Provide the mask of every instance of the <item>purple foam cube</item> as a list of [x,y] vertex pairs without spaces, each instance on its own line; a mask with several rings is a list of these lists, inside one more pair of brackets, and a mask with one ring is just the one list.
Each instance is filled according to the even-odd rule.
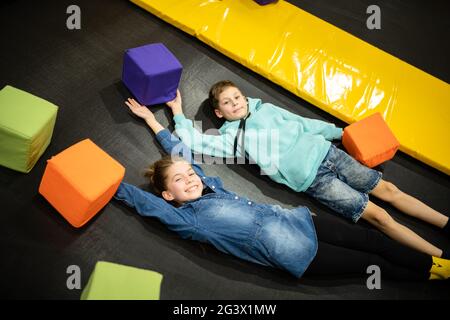
[[161,43],[156,43],[125,50],[122,76],[122,80],[127,87],[141,104],[146,105],[150,105],[168,102],[176,97],[176,91],[179,85],[182,72],[182,66],[173,54]]
[[273,3],[279,0],[253,0],[256,2],[261,5],[265,5],[271,3]]

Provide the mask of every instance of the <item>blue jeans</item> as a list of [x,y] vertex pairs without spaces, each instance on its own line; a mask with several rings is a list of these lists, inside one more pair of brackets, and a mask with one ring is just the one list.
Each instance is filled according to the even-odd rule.
[[377,186],[382,176],[381,172],[371,169],[361,164],[345,152],[331,145],[327,155],[319,167],[317,174],[312,184],[305,192],[344,217],[350,219],[354,222],[358,221],[366,207],[369,200],[368,194]]

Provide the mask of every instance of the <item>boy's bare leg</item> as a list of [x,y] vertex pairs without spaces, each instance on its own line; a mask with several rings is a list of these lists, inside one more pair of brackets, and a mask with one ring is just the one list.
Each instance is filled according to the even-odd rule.
[[388,202],[401,211],[409,215],[429,223],[442,229],[447,223],[449,219],[448,217],[433,209],[417,199],[401,191],[393,184],[384,180],[380,180],[380,181],[370,194],[376,196],[376,197]]
[[441,257],[443,253],[443,251],[425,240],[410,229],[398,223],[382,208],[369,201],[361,217],[363,219],[367,221],[391,238],[401,243],[414,249],[432,256]]

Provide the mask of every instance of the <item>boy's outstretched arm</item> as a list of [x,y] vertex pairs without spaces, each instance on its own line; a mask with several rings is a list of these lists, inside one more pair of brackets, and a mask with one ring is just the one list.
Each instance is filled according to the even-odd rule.
[[220,135],[216,135],[202,134],[194,128],[192,121],[186,118],[183,113],[181,95],[179,90],[177,90],[177,95],[175,99],[166,103],[171,108],[174,117],[176,132],[183,142],[193,151],[200,154],[204,154],[223,158],[230,157],[234,157],[233,150],[234,139],[237,132],[226,132]]
[[297,115],[291,112],[279,107],[272,105],[272,106],[277,112],[281,113],[282,117],[287,120],[292,120],[301,123],[305,131],[313,134],[319,134],[323,136],[328,140],[333,140],[335,139],[340,140],[343,132],[342,128],[336,127],[334,124],[319,120],[307,118]]
[[167,106],[171,108],[174,118],[177,115],[183,115],[182,104],[182,100],[180,91],[177,88],[177,93],[175,98],[172,100],[166,103]]

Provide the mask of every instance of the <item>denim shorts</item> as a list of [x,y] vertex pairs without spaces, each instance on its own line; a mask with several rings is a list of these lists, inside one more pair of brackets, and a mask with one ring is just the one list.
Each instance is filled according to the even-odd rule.
[[371,169],[361,164],[345,152],[332,145],[331,146],[325,158],[319,167],[317,174],[312,184],[305,192],[323,204],[327,206],[344,217],[353,221],[357,222],[368,204],[369,199],[368,195],[378,184],[382,176],[381,172]]

